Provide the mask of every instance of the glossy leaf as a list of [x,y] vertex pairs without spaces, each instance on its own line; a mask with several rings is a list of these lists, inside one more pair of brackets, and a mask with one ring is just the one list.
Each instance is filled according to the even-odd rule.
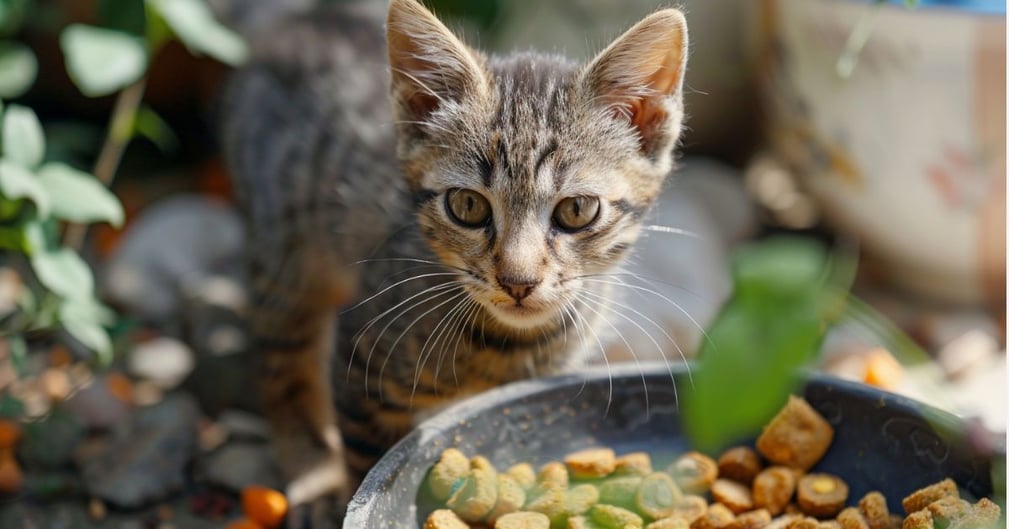
[[204,0],[147,0],[148,4],[159,14],[178,37],[192,52],[206,54],[220,61],[233,66],[241,65],[247,58],[248,50],[244,40],[238,35],[218,22]]
[[30,48],[19,43],[7,42],[0,44],[0,98],[13,99],[21,96],[31,87],[35,80],[38,72],[38,64],[35,55]]
[[58,162],[45,164],[38,172],[38,179],[47,192],[50,200],[52,216],[77,223],[86,223],[104,221],[116,226],[121,226],[124,219],[124,211],[118,199],[101,183],[92,175]]
[[78,341],[89,349],[96,353],[102,363],[106,363],[111,360],[112,352],[112,344],[108,332],[99,324],[92,322],[70,320],[61,322],[65,330]]
[[35,113],[29,108],[19,105],[9,105],[4,112],[2,133],[3,157],[8,160],[29,169],[33,169],[39,165],[43,159],[45,152],[45,143],[43,129]]
[[152,142],[164,153],[170,153],[174,151],[178,148],[179,140],[171,128],[154,110],[147,106],[141,106],[137,112],[134,121],[134,134],[148,139]]
[[6,199],[27,199],[34,203],[40,216],[44,217],[50,214],[50,203],[48,193],[37,177],[26,168],[0,157],[0,192]]
[[32,253],[30,259],[34,271],[40,282],[48,289],[54,293],[65,298],[76,299],[92,297],[94,289],[94,281],[91,271],[86,262],[72,250],[64,248],[54,250],[44,249],[40,251],[36,249]]
[[126,32],[73,23],[60,34],[60,43],[66,62],[68,73],[82,93],[90,97],[96,97],[111,94],[135,82],[145,74],[148,63],[147,51],[142,39]]

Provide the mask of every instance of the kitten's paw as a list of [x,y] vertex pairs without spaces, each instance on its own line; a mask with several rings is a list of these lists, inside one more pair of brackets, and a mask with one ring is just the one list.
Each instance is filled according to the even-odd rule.
[[341,527],[346,507],[353,493],[343,457],[335,454],[303,473],[289,484],[286,493],[291,506],[287,522],[287,529],[336,529]]

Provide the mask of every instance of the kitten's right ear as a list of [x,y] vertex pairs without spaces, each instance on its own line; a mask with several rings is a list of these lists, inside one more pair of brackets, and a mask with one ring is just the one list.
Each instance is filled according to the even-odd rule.
[[487,89],[487,78],[474,53],[428,10],[416,0],[390,0],[387,22],[387,38],[392,80],[392,92],[402,119],[422,122],[443,105],[450,102],[457,102],[467,95],[484,93]]

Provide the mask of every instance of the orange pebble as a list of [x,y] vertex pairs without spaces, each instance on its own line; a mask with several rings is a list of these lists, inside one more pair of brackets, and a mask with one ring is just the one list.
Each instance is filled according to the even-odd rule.
[[10,450],[5,450],[0,453],[0,494],[12,494],[20,490],[23,480],[23,474],[18,464]]
[[21,428],[18,423],[10,420],[4,420],[0,419],[0,450],[13,450],[21,437]]
[[229,523],[226,527],[226,529],[264,529],[263,526],[252,520],[247,518],[240,518],[242,519],[235,520]]
[[866,361],[864,380],[866,384],[888,390],[896,389],[901,383],[903,376],[903,368],[891,354],[884,349],[875,349],[868,354]]
[[133,386],[129,379],[123,374],[114,372],[109,374],[106,378],[106,382],[109,392],[118,399],[126,403],[132,403],[133,399]]
[[288,503],[285,496],[280,492],[260,486],[248,486],[241,492],[241,502],[244,512],[248,517],[267,529],[277,528],[283,521],[288,509]]

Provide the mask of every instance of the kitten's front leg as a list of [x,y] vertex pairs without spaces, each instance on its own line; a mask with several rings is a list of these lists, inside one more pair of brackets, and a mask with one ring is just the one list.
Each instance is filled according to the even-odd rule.
[[274,446],[287,484],[286,495],[292,507],[288,527],[339,527],[343,512],[353,492],[354,484],[347,471],[344,446],[335,421],[330,374],[334,337],[334,313],[327,312],[313,317],[311,323],[294,334],[308,338],[284,343],[262,342],[264,369],[261,391],[265,413],[273,428]]

